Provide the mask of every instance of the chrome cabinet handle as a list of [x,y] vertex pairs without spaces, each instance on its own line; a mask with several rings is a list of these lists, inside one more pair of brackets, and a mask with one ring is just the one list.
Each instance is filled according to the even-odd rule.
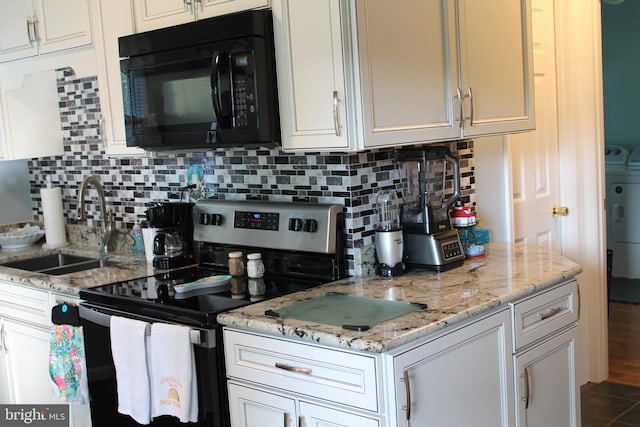
[[204,12],[204,5],[202,0],[195,0],[195,3],[198,3],[200,6],[200,11],[203,12]]
[[474,120],[474,109],[473,96],[471,87],[468,87],[468,95],[470,103],[470,116],[469,118],[470,122],[470,126],[473,126]]
[[3,323],[0,328],[0,350],[5,353],[9,352],[8,351],[8,348],[6,344],[6,333],[5,326]]
[[530,392],[529,371],[529,367],[525,367],[524,372],[521,376],[522,377],[524,381],[525,395],[522,399],[525,403],[525,409],[528,409],[530,400]]
[[554,316],[563,311],[563,307],[557,307],[540,314],[540,321],[545,320],[550,318]]
[[35,14],[33,17],[32,25],[33,25],[34,40],[37,44],[40,40],[38,34],[38,29],[37,25],[39,21],[38,20]]
[[400,408],[405,411],[405,418],[409,423],[411,416],[411,397],[410,382],[409,373],[408,369],[403,369],[403,377],[399,380],[404,383],[405,391],[406,404]]
[[31,25],[32,22],[30,17],[26,17],[27,32],[29,44],[29,47],[33,47],[33,43],[34,39],[32,36]]
[[281,369],[306,375],[311,375],[312,371],[311,369],[307,368],[296,367],[289,365],[281,363],[275,363],[275,367]]
[[459,101],[459,128],[462,129],[464,128],[464,111],[463,98],[462,93],[460,88],[458,86],[457,91],[457,97]]
[[[185,12],[193,9],[192,6],[192,1],[190,0],[183,0],[183,4]],[[192,12],[193,14],[193,11]]]
[[333,112],[334,122],[335,134],[339,137],[341,133],[340,130],[338,103],[338,91],[333,91]]

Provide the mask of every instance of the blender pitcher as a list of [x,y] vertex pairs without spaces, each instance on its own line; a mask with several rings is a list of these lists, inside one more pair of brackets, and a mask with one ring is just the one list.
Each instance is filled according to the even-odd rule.
[[376,251],[378,262],[376,269],[377,274],[381,276],[388,277],[395,276],[404,272],[404,264],[402,263],[403,253],[403,238],[402,229],[400,223],[400,207],[395,190],[382,190],[377,193],[375,206],[377,217],[377,223],[375,227],[375,237]]
[[[449,217],[449,209],[460,196],[459,161],[451,155],[449,149],[445,147],[431,147],[423,149],[398,150],[396,154],[397,160],[403,164],[406,172],[405,178],[406,182],[405,201],[402,214],[402,224],[405,229],[418,233],[433,234],[451,229]],[[446,183],[447,175],[452,178],[453,184],[449,195],[444,199],[447,192]]]

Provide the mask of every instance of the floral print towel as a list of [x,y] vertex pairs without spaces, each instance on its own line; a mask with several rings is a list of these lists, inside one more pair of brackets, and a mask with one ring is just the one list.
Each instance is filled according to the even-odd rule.
[[84,350],[83,330],[81,326],[59,325],[53,324],[50,330],[50,341],[49,370],[54,392],[62,402],[80,404],[89,403],[88,388]]

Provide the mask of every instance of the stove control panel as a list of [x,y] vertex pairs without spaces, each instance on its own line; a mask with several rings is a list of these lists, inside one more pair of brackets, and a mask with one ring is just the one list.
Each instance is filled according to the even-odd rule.
[[194,241],[213,243],[323,253],[335,253],[337,231],[343,227],[343,207],[339,205],[322,204],[250,201],[209,200],[200,200],[194,208]]
[[234,226],[236,228],[268,230],[277,231],[279,228],[279,213],[270,212],[242,211],[235,211]]

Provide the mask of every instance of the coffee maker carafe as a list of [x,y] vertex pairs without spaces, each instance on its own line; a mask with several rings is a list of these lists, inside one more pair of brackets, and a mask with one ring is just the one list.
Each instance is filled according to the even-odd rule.
[[405,266],[403,262],[403,238],[402,229],[400,223],[400,207],[395,190],[387,189],[378,192],[376,198],[376,210],[377,222],[375,226],[375,241],[377,261],[376,272],[379,276],[388,277],[392,277],[401,274],[405,271]]
[[154,253],[153,264],[154,268],[162,269],[175,268],[195,263],[195,253],[193,241],[193,209],[194,203],[160,202],[146,211],[147,218],[152,227],[160,229],[154,238],[153,253]]
[[[404,252],[405,262],[410,266],[442,271],[461,265],[464,260],[464,253],[457,231],[452,229],[449,216],[449,209],[460,196],[460,173],[458,160],[452,156],[448,147],[429,147],[421,149],[404,149],[396,151],[396,158],[405,171],[404,181],[405,187],[401,218],[404,241]],[[447,191],[447,176],[452,179],[452,187]]]

